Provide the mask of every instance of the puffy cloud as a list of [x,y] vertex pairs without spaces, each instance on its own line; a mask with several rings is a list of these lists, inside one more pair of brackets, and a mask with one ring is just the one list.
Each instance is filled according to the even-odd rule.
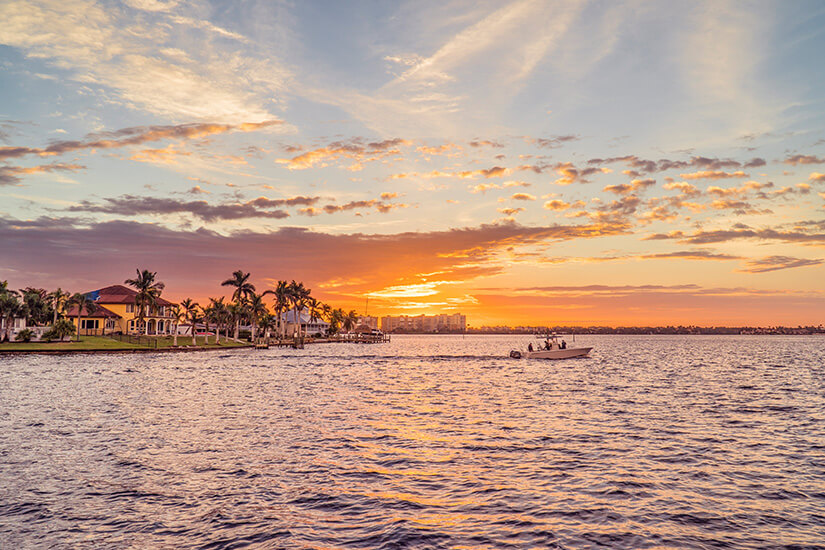
[[509,216],[513,216],[525,210],[523,207],[511,207],[507,208],[498,208],[497,211],[504,214]]
[[814,172],[809,175],[809,181],[816,182],[818,183],[825,182],[825,174]]
[[481,169],[465,171],[444,171],[434,170],[430,172],[422,173],[416,172],[391,174],[388,179],[401,179],[418,178],[425,179],[448,178],[473,179],[478,176],[489,178],[502,177],[508,174],[508,169],[498,166],[487,169]]
[[798,154],[787,157],[783,162],[786,164],[794,165],[815,164],[825,164],[825,157],[821,158],[813,155],[804,155]]
[[611,169],[599,167],[590,167],[581,169],[576,167],[570,162],[563,162],[555,165],[555,170],[561,177],[553,182],[559,185],[567,185],[575,183],[588,183],[587,177],[594,174],[601,173],[609,173]]
[[476,185],[471,188],[471,193],[486,193],[486,191],[494,189],[501,189],[515,187],[529,187],[532,185],[528,182],[514,181],[506,181],[501,184],[493,183],[484,183]]
[[793,268],[815,266],[825,263],[824,259],[811,259],[797,258],[786,256],[770,256],[759,259],[751,260],[745,263],[747,266],[737,271],[751,273],[762,273]]
[[322,213],[331,214],[348,211],[362,209],[374,209],[381,213],[387,213],[394,209],[410,207],[409,205],[396,203],[388,203],[375,199],[366,200],[352,201],[341,205],[327,204],[320,208],[310,207],[300,209],[299,212],[304,215],[311,216],[316,216]]
[[430,155],[438,155],[447,154],[453,151],[459,151],[463,148],[457,144],[453,143],[446,143],[439,146],[429,146],[423,145],[416,148],[416,152],[417,151],[423,154]]
[[[726,169],[743,167],[742,163],[731,159],[722,159],[697,156],[693,157],[688,161],[661,159],[657,161],[642,159],[634,155],[626,155],[626,156],[606,158],[595,158],[587,161],[588,165],[608,164],[618,162],[622,162],[634,169],[634,177],[644,173],[650,173],[676,169],[683,169],[692,167],[701,169],[703,171],[715,171]],[[766,165],[764,159],[755,158],[748,161],[745,166],[756,167]]]
[[711,179],[742,178],[748,177],[748,174],[742,171],[731,172],[727,172],[715,170],[707,170],[703,171],[699,171],[691,173],[683,173],[679,175],[684,179],[692,180],[699,179]]
[[695,196],[701,194],[701,191],[693,185],[689,183],[685,182],[670,182],[663,185],[663,188],[667,190],[677,190],[684,195],[689,196]]
[[488,140],[473,140],[469,142],[470,146],[474,148],[487,147],[498,148],[502,148],[505,146],[501,143],[496,141]]
[[543,208],[550,210],[559,211],[568,210],[571,206],[571,204],[558,199],[554,199],[544,203]]
[[510,198],[511,200],[528,201],[535,201],[536,197],[533,195],[526,193],[514,193]]
[[399,147],[412,145],[411,141],[399,138],[366,143],[359,139],[355,139],[350,142],[334,142],[325,147],[313,149],[289,159],[278,159],[276,163],[283,164],[290,170],[301,170],[310,168],[317,164],[324,166],[329,162],[342,157],[355,160],[355,164],[350,168],[358,169],[362,163],[375,161],[385,157],[399,155],[400,151]]
[[630,183],[622,184],[610,185],[603,188],[604,191],[621,195],[645,189],[646,188],[655,185],[655,180],[651,179],[633,179]]

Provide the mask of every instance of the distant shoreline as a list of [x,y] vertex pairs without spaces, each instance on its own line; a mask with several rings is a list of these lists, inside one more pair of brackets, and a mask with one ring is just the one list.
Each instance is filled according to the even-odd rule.
[[5,355],[23,355],[27,354],[50,355],[79,354],[115,354],[119,353],[123,354],[136,353],[176,353],[197,352],[220,351],[247,349],[255,349],[250,345],[246,346],[206,347],[180,347],[176,348],[172,347],[154,348],[126,348],[104,349],[86,348],[88,349],[15,349],[5,350],[0,347],[0,356]]

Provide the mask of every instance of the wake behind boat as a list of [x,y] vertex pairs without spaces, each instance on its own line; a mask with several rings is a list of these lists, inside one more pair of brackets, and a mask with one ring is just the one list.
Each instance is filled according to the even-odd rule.
[[564,359],[587,356],[593,348],[591,347],[567,347],[566,341],[559,342],[558,336],[554,334],[546,337],[542,343],[541,339],[535,346],[531,341],[526,350],[512,350],[509,357],[518,359],[522,358],[533,359]]

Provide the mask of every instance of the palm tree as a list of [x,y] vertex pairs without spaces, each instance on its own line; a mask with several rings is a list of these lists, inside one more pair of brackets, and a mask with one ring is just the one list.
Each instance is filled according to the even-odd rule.
[[330,322],[330,330],[329,328],[331,334],[336,334],[340,331],[343,320],[345,314],[341,308],[336,308],[331,310],[328,319],[329,324]]
[[197,322],[199,304],[190,298],[187,298],[182,301],[180,305],[184,310],[184,317],[191,322],[192,346],[196,345],[195,323]]
[[344,331],[350,332],[356,325],[359,317],[357,312],[354,310],[352,310],[344,316],[342,320]]
[[[222,282],[221,286],[231,286],[236,287],[232,295],[232,299],[238,306],[248,297],[256,291],[255,286],[249,282],[250,273],[245,273],[241,270],[233,271],[233,277]],[[237,341],[239,336],[240,316],[236,316],[234,339]]]
[[173,326],[173,346],[176,347],[178,346],[177,336],[178,338],[178,326],[183,316],[183,313],[179,305],[174,305],[170,307],[170,314],[172,318]]
[[79,341],[80,337],[81,323],[84,308],[86,310],[87,316],[93,314],[96,308],[96,303],[86,294],[74,293],[69,300],[69,303],[78,306],[77,317],[77,328],[76,341]]
[[263,294],[259,295],[252,293],[247,303],[247,310],[249,315],[252,328],[252,333],[251,335],[253,343],[255,342],[256,332],[257,325],[262,316],[267,315],[268,311],[264,302],[263,301]]
[[295,322],[297,325],[297,337],[300,339],[302,335],[301,332],[301,313],[306,306],[309,298],[310,298],[310,290],[305,287],[302,283],[297,283],[293,280],[288,287],[289,298],[295,313]]
[[227,308],[224,302],[224,297],[220,297],[219,299],[209,298],[210,302],[209,310],[211,315],[212,320],[216,323],[216,338],[215,343],[220,344],[220,330],[227,320],[228,314]]
[[[144,322],[146,314],[151,309],[155,308],[161,292],[165,287],[164,283],[154,281],[158,273],[147,270],[142,270],[136,269],[137,275],[136,279],[128,279],[123,282],[134,287],[137,291],[135,298],[135,303],[138,308],[138,323]],[[144,323],[145,329],[145,334],[148,335],[148,323]]]
[[58,287],[56,290],[49,294],[49,298],[51,299],[54,317],[53,318],[53,324],[57,322],[58,314],[63,312],[67,301],[71,294]]
[[17,297],[17,292],[8,288],[8,281],[0,281],[0,324],[4,325],[4,330],[0,335],[0,342],[7,338],[11,323],[12,318],[20,314],[21,304]]

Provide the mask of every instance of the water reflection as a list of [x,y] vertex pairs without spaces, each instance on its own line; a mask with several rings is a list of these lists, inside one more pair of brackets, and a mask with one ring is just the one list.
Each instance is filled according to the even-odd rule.
[[189,355],[20,357],[0,359],[0,539],[10,546],[229,548],[246,544],[277,548],[398,548],[653,547],[816,547],[824,530],[821,452],[825,446],[822,340],[808,337],[589,337],[596,348],[592,358],[549,363],[505,358],[514,341],[505,337],[399,337],[382,346],[333,345],[294,350]]

